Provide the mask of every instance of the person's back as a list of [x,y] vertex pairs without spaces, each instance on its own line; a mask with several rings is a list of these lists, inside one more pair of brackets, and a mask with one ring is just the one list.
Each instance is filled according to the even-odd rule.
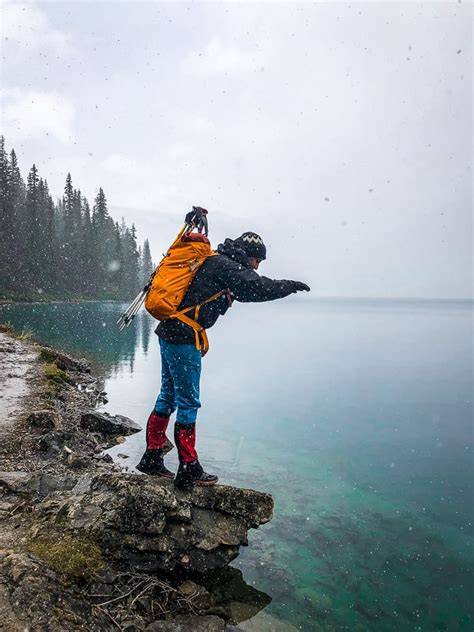
[[[178,310],[180,311],[190,306],[199,305],[211,296],[222,290],[226,290],[225,294],[214,300],[201,306],[196,320],[204,329],[208,329],[214,325],[220,315],[224,315],[234,299],[239,302],[258,302],[274,300],[301,290],[310,289],[306,285],[296,281],[274,280],[258,275],[249,259],[256,259],[256,268],[266,257],[266,250],[262,243],[252,242],[249,250],[257,256],[250,257],[242,247],[246,235],[250,235],[253,240],[261,238],[254,233],[246,233],[237,240],[226,239],[217,249],[218,255],[208,258],[197,272]],[[195,338],[193,329],[177,319],[168,319],[159,324],[156,331],[159,337],[170,342],[181,343],[193,343]],[[189,314],[194,319],[192,310]]]
[[[199,388],[201,368],[201,351],[197,343],[198,337],[191,326],[175,317],[160,322],[156,330],[160,343],[162,367],[161,389],[147,423],[147,448],[137,468],[147,474],[172,478],[173,474],[164,466],[163,459],[167,444],[166,431],[171,413],[177,410],[174,436],[179,458],[179,466],[175,481],[175,486],[186,489],[195,484],[210,485],[217,483],[217,477],[206,473],[200,465],[195,447],[195,427],[198,410],[201,406]],[[250,231],[235,240],[227,239],[217,249],[218,254],[207,259],[196,273],[177,311],[197,306],[185,314],[206,330],[214,325],[220,315],[224,315],[234,300],[241,302],[263,302],[285,297],[294,292],[310,289],[305,283],[288,280],[273,280],[258,274],[256,270],[266,257],[266,248],[260,236]],[[222,291],[219,297],[207,302],[209,298]]]

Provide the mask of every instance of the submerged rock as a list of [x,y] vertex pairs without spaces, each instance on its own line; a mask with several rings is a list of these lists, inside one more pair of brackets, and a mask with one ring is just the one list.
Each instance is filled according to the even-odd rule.
[[202,573],[208,570],[224,567],[238,555],[239,547],[247,544],[247,531],[271,520],[274,501],[269,494],[219,485],[204,489],[196,488],[191,492],[176,491],[172,482],[162,479],[119,473],[95,475],[84,485],[78,485],[70,492],[50,496],[35,507],[35,515],[46,530],[53,526],[60,514],[65,529],[94,538],[110,557],[125,566],[148,572],[173,571],[179,568]]
[[[255,617],[241,622],[236,626],[231,625],[226,627],[226,632],[297,632],[298,629],[288,622],[280,620],[264,612],[259,612]],[[322,632],[325,630],[328,632],[334,632],[333,627],[323,627],[318,622],[313,621],[310,628],[312,632]]]

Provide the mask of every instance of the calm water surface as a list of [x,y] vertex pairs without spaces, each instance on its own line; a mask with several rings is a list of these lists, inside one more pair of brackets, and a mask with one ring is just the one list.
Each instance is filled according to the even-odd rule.
[[[256,488],[274,494],[276,515],[271,523],[250,534],[250,545],[235,562],[249,584],[271,596],[266,612],[302,630],[473,630],[473,572],[472,525],[473,520],[472,397],[472,303],[463,302],[322,301],[289,299],[269,304],[237,306],[210,331],[211,350],[203,362],[202,404],[198,422],[198,449],[203,465],[220,476],[221,482]],[[0,306],[0,319],[34,331],[43,340],[94,359],[107,377],[108,412],[125,414],[144,424],[159,389],[160,361],[153,320],[143,313],[126,333],[118,333],[114,324],[123,306],[111,303]],[[117,461],[132,470],[145,446],[142,432],[112,450]],[[176,467],[176,454],[168,456],[169,466]]]

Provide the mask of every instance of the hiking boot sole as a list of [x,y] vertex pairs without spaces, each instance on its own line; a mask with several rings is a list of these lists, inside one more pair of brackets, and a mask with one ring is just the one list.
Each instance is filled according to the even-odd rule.
[[146,475],[151,476],[160,477],[170,479],[174,479],[175,475],[171,472],[167,473],[161,472],[150,472],[142,469],[138,467],[136,467],[137,470]]
[[210,486],[214,485],[218,483],[218,480],[214,480],[216,481],[197,481],[193,484],[200,486]]
[[169,479],[169,480],[173,480],[175,476],[174,474],[170,472],[169,474],[165,473],[153,474],[151,475],[156,476]]

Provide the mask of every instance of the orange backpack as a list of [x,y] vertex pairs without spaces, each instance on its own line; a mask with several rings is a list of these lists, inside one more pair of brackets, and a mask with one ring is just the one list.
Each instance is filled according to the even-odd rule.
[[[177,311],[197,271],[208,258],[217,254],[211,248],[208,238],[200,233],[185,232],[189,226],[185,225],[172,244],[156,269],[148,292],[145,301],[145,308],[153,317],[159,320],[166,320],[172,318],[177,318],[191,327],[195,333],[196,348],[200,350],[203,357],[210,347],[205,329],[197,321],[201,306],[225,294],[226,290],[220,291],[199,304],[191,306],[181,311]],[[194,310],[193,318],[185,314]]]

